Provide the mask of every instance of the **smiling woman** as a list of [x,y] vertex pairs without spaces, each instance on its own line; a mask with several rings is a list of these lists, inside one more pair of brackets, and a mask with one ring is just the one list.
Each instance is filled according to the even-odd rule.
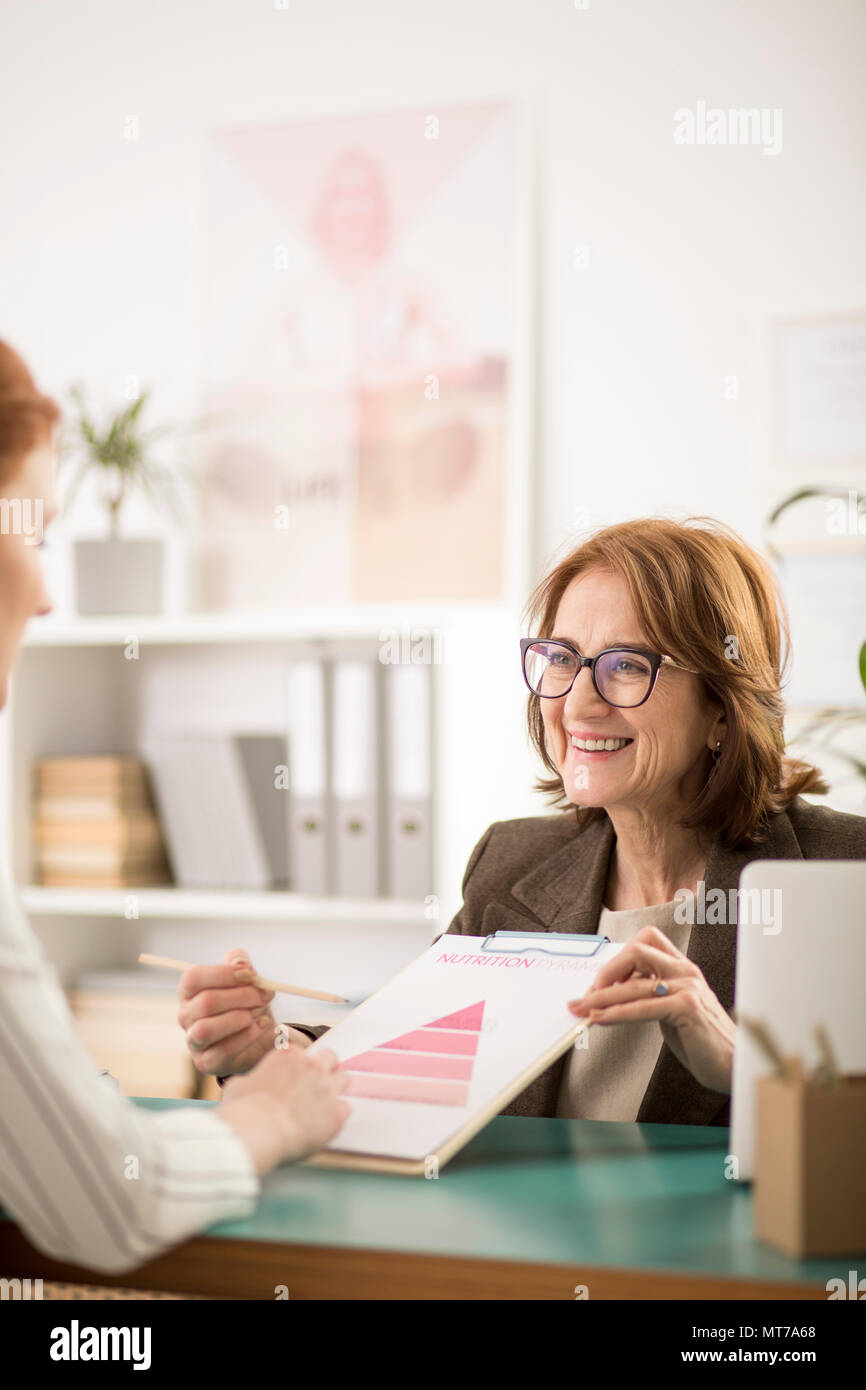
[[[688,803],[680,793],[675,810],[683,826],[717,835],[731,847],[761,840],[768,816],[784,809],[801,793],[826,791],[818,770],[784,756],[782,688],[790,647],[784,608],[771,570],[733,531],[709,519],[696,518],[685,524],[650,518],[606,528],[566,558],[538,586],[528,604],[528,619],[544,633],[570,631],[585,644],[584,653],[626,638],[648,649],[638,696],[616,715],[615,734],[635,739],[638,758],[631,790],[652,805],[674,766],[688,774]],[[545,766],[557,776],[539,780],[539,789],[578,805],[577,824],[587,824],[604,814],[590,787],[578,797],[571,796],[561,759],[556,760],[556,723],[561,722],[565,707],[538,699],[528,702],[529,734]],[[614,721],[603,712],[625,691],[605,690],[588,722],[609,736]],[[654,774],[641,777],[641,762],[664,736],[676,744]],[[686,742],[699,710],[706,738]],[[569,714],[586,707],[573,699],[567,701]],[[646,663],[657,662],[647,689]],[[674,727],[674,715],[684,715],[687,725]],[[664,667],[691,672],[691,681]],[[658,692],[644,710],[657,679]]]
[[[494,823],[474,848],[463,881],[464,903],[447,931],[482,936],[499,929],[600,933],[625,946],[572,1011],[604,1026],[582,1035],[585,1044],[547,1070],[510,1105],[506,1113],[642,1121],[727,1124],[735,1027],[732,1019],[738,873],[752,858],[866,858],[866,820],[805,802],[802,794],[826,791],[818,770],[784,755],[783,650],[789,652],[785,613],[773,576],[763,560],[730,529],[706,517],[679,523],[653,517],[606,528],[566,555],[538,585],[527,604],[527,619],[537,634],[520,641],[529,733],[547,773],[536,784],[560,808],[552,815]],[[684,900],[714,891],[735,910],[711,926],[681,909]]]

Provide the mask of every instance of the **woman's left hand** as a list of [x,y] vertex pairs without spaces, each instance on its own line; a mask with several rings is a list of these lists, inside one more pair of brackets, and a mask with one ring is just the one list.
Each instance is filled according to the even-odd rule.
[[[708,1089],[730,1094],[736,1026],[698,968],[654,925],[642,928],[596,976],[584,998],[569,1003],[569,1009],[579,1018],[591,1017],[593,1024],[656,1020],[660,1024],[663,1038],[681,1063]],[[668,992],[659,996],[655,991],[660,979]]]

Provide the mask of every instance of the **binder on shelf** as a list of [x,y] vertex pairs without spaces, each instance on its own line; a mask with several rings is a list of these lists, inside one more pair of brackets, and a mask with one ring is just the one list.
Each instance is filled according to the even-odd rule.
[[237,857],[235,848],[227,832],[220,806],[226,768],[217,736],[206,733],[186,734],[180,749],[181,765],[183,772],[183,794],[187,809],[187,820],[198,863],[195,886],[211,889],[220,889],[240,886],[235,882]]
[[374,659],[346,658],[335,661],[333,676],[332,747],[331,757],[335,832],[335,891],[340,895],[350,897],[377,897],[382,891],[380,867],[381,850],[379,760],[379,663]]
[[208,880],[212,887],[259,891],[271,887],[271,872],[263,841],[257,824],[253,800],[236,740],[229,734],[217,733],[206,739],[205,773],[199,788],[199,811],[210,832],[207,860]]
[[206,881],[206,870],[196,805],[197,794],[194,779],[194,766],[188,740],[175,734],[155,734],[146,742],[144,750],[150,769],[159,815],[164,830],[168,855],[176,884],[185,887],[201,887]]
[[386,666],[384,675],[387,757],[386,827],[386,895],[398,898],[423,898],[432,893],[432,747],[431,674],[429,666],[400,663]]
[[271,888],[287,888],[289,881],[289,859],[288,788],[282,785],[279,770],[288,766],[288,749],[286,739],[280,735],[258,734],[237,734],[235,740],[257,824],[260,839],[267,858]]
[[151,737],[147,750],[160,812],[176,880],[181,886],[216,889],[262,890],[271,886],[271,871],[260,832],[239,749],[230,733],[173,732]]
[[328,819],[328,790],[325,665],[320,658],[294,660],[288,668],[289,804],[289,882],[293,891],[309,895],[321,895],[330,891],[332,875],[329,862],[330,830]]

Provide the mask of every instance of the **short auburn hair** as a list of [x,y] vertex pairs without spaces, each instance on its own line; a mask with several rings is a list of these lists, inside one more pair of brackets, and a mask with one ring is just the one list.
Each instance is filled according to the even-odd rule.
[[[707,695],[724,709],[727,731],[717,769],[710,779],[712,756],[707,750],[707,779],[679,822],[732,848],[762,842],[767,836],[769,816],[785,809],[803,792],[823,793],[828,789],[815,767],[784,755],[782,686],[790,656],[789,626],[779,587],[769,565],[730,528],[708,517],[691,517],[682,522],[656,518],[627,521],[600,530],[567,553],[537,585],[524,611],[533,637],[552,637],[558,605],[568,585],[591,568],[610,570],[624,579],[648,642],[660,652],[701,673]],[[546,748],[540,697],[530,693],[527,712],[530,739],[553,778],[539,778],[535,785],[565,811],[574,810],[581,828],[606,814],[601,807],[575,807],[565,796],[563,782]]]
[[62,418],[61,410],[54,400],[40,392],[25,362],[9,344],[0,339],[0,478],[5,477],[30,450],[49,439],[53,428]]

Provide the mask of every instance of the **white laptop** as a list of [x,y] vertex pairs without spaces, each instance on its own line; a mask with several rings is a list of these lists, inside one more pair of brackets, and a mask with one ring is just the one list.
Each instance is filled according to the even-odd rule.
[[[766,1021],[784,1054],[800,1054],[808,1074],[819,1059],[812,1031],[816,1022],[824,1024],[841,1071],[866,1072],[866,861],[767,860],[750,863],[741,874],[738,899],[739,919],[734,1001],[736,1012]],[[773,1070],[745,1029],[738,1027],[734,1061],[730,1151],[738,1160],[738,1177],[749,1180],[753,1177],[754,1089],[756,1078]]]

